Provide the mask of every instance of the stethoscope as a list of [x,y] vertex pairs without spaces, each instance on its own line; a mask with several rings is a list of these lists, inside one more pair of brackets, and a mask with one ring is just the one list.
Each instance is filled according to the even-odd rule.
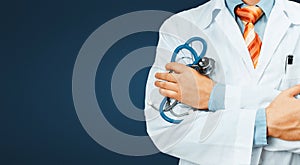
[[[187,66],[191,67],[196,70],[201,74],[207,76],[211,74],[214,68],[214,64],[215,62],[214,60],[210,58],[204,57],[207,51],[207,43],[203,38],[197,37],[192,37],[192,38],[188,40],[185,44],[178,46],[174,51],[171,60],[171,62],[176,62],[176,59],[179,52],[185,49],[189,51],[192,55],[194,60],[192,64],[188,64]],[[173,119],[169,117],[164,113],[166,112],[170,112],[173,116],[177,117],[181,117],[191,114],[188,112],[180,114],[174,112],[173,109],[176,105],[180,103],[179,101],[175,100],[174,99],[173,104],[170,98],[166,97],[165,97],[162,101],[159,107],[159,112],[162,118],[168,122],[176,124],[178,124],[183,120],[179,120]],[[192,48],[191,44],[196,41],[199,41],[202,45],[202,52],[198,55],[194,48]],[[171,70],[170,73],[172,72]]]

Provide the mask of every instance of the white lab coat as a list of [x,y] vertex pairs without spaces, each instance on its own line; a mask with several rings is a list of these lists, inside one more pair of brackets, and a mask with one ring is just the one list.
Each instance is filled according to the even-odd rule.
[[[146,89],[146,99],[145,114],[147,126],[147,132],[159,150],[180,159],[180,164],[222,165],[259,164],[285,165],[289,164],[300,165],[300,141],[290,142],[272,138],[268,138],[268,146],[261,148],[253,148],[253,140],[256,111],[260,108],[264,108],[283,90],[300,83],[300,6],[294,2],[283,0],[276,0],[265,30],[261,52],[257,69],[254,70],[250,56],[244,42],[240,29],[226,7],[224,0],[212,0],[205,4],[193,9],[182,12],[171,17],[164,23],[160,30],[160,35],[155,62],[150,71]],[[158,107],[163,97],[158,94],[158,90],[154,85],[154,73],[159,72],[165,72],[164,65],[170,61],[173,50],[192,36],[202,36],[209,42],[207,56],[216,59],[216,73],[211,79],[226,84],[225,103],[225,108],[216,112],[209,112],[197,111],[184,118],[183,122],[177,125],[166,122],[153,107]],[[286,55],[294,55],[293,65],[286,65]],[[184,105],[176,106],[176,111],[184,111],[191,108]],[[183,52],[180,56],[185,56],[188,52]],[[215,46],[215,51],[211,46]]]

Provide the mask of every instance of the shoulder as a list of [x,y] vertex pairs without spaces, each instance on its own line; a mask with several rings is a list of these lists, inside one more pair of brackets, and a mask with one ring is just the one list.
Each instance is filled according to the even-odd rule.
[[189,23],[196,25],[200,28],[205,26],[211,19],[211,14],[213,6],[212,1],[209,1],[199,6],[185,10],[175,14],[163,22],[162,28],[167,27],[173,25],[173,26],[184,23]]
[[296,2],[292,1],[286,1],[285,6],[285,10],[287,15],[294,23],[299,24],[300,24],[300,4]]
[[186,10],[185,10],[174,15],[175,16],[187,17],[191,17],[193,18],[201,16],[202,14],[208,12],[209,8],[211,7],[211,3],[213,2],[209,1],[197,7]]
[[287,6],[286,4],[287,9],[294,10],[298,10],[299,12],[300,8],[300,4],[298,2],[292,1],[288,1],[286,2]]

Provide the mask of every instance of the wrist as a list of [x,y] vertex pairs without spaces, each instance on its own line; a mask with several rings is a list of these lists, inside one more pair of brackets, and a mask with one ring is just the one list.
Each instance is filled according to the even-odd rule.
[[[215,85],[215,81],[214,83],[211,79],[208,78],[208,80],[204,88],[203,87],[204,91],[199,91],[198,93],[203,97],[200,97],[200,108],[198,109],[208,109],[209,107],[209,103],[210,97],[212,93],[213,89]],[[203,93],[204,93],[204,95],[200,94]]]
[[271,107],[267,107],[266,110],[266,115],[267,131],[267,136],[273,137],[275,138],[279,138],[280,136],[280,131],[275,125],[275,124],[272,119],[272,109]]

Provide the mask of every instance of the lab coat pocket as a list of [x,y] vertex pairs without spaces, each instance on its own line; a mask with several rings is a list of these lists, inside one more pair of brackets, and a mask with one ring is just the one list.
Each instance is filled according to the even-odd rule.
[[294,86],[300,84],[300,66],[294,65],[287,65],[284,77],[283,78],[281,84],[279,88],[279,90],[284,90]]
[[295,65],[296,64],[292,65],[287,65],[286,68],[286,79],[300,79],[300,67],[299,65]]

